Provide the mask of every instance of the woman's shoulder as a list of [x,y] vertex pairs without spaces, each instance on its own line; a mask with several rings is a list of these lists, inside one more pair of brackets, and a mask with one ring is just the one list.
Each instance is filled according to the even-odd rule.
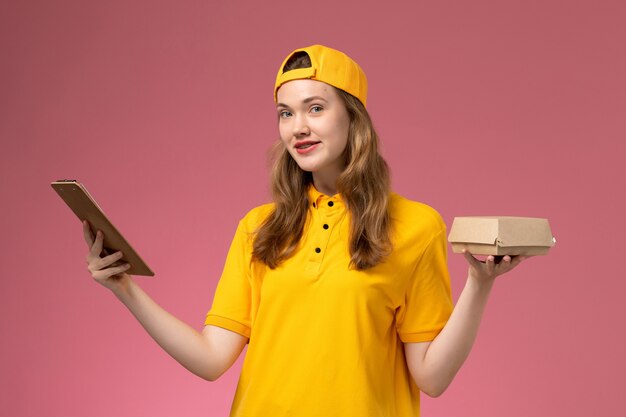
[[443,232],[445,233],[446,227],[445,223],[437,210],[427,204],[411,200],[392,191],[390,195],[389,205],[392,222],[396,225],[396,230],[403,230],[410,233],[415,233],[433,235]]
[[257,206],[248,211],[245,215],[240,221],[241,225],[248,231],[252,231],[256,230],[271,213],[274,209],[275,205],[274,203],[268,203]]

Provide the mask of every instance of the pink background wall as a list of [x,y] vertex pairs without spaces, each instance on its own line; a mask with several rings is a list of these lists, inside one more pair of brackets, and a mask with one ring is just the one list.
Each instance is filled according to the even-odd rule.
[[[272,97],[274,74],[285,55],[294,48],[320,42],[346,51],[362,65],[370,80],[369,108],[383,141],[384,152],[392,168],[395,191],[438,208],[449,226],[455,215],[503,214],[548,217],[559,243],[549,255],[532,259],[496,284],[474,351],[449,390],[439,399],[424,398],[423,416],[623,416],[626,378],[626,302],[622,245],[625,231],[626,93],[626,7],[622,1],[455,1],[421,2],[318,1],[311,3],[263,1],[93,1],[3,1],[0,13],[1,258],[0,267],[0,416],[227,416],[241,363],[215,384],[194,377],[163,353],[112,295],[92,281],[85,268],[86,249],[79,224],[48,184],[58,178],[77,178],[87,185],[106,211],[157,272],[157,277],[136,279],[165,308],[201,330],[236,222],[250,208],[268,200],[266,152],[277,135]],[[450,255],[455,297],[465,282],[466,264],[459,255]]]

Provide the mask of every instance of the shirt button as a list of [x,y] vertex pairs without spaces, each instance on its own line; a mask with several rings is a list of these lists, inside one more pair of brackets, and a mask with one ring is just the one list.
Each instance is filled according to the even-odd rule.
[[323,227],[324,229],[328,229],[329,227],[329,225],[328,224],[324,224]]
[[335,204],[334,203],[333,201],[329,201],[328,204],[329,207],[331,207]]
[[322,250],[318,247],[319,248],[315,248],[315,252],[318,253],[322,252],[320,251]]

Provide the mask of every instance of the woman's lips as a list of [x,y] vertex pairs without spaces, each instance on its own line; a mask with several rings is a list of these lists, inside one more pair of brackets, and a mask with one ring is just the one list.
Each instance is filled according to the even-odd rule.
[[311,152],[318,146],[320,142],[307,142],[305,143],[297,144],[295,148],[298,153],[301,154],[305,154]]

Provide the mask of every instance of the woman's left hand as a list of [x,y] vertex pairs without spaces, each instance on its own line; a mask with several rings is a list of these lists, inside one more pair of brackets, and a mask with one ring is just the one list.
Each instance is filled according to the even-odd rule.
[[512,270],[526,258],[525,256],[513,256],[505,255],[498,264],[495,261],[495,257],[490,255],[483,261],[476,259],[472,254],[465,250],[464,249],[463,254],[469,264],[469,277],[480,283],[490,283],[494,281],[496,277]]

